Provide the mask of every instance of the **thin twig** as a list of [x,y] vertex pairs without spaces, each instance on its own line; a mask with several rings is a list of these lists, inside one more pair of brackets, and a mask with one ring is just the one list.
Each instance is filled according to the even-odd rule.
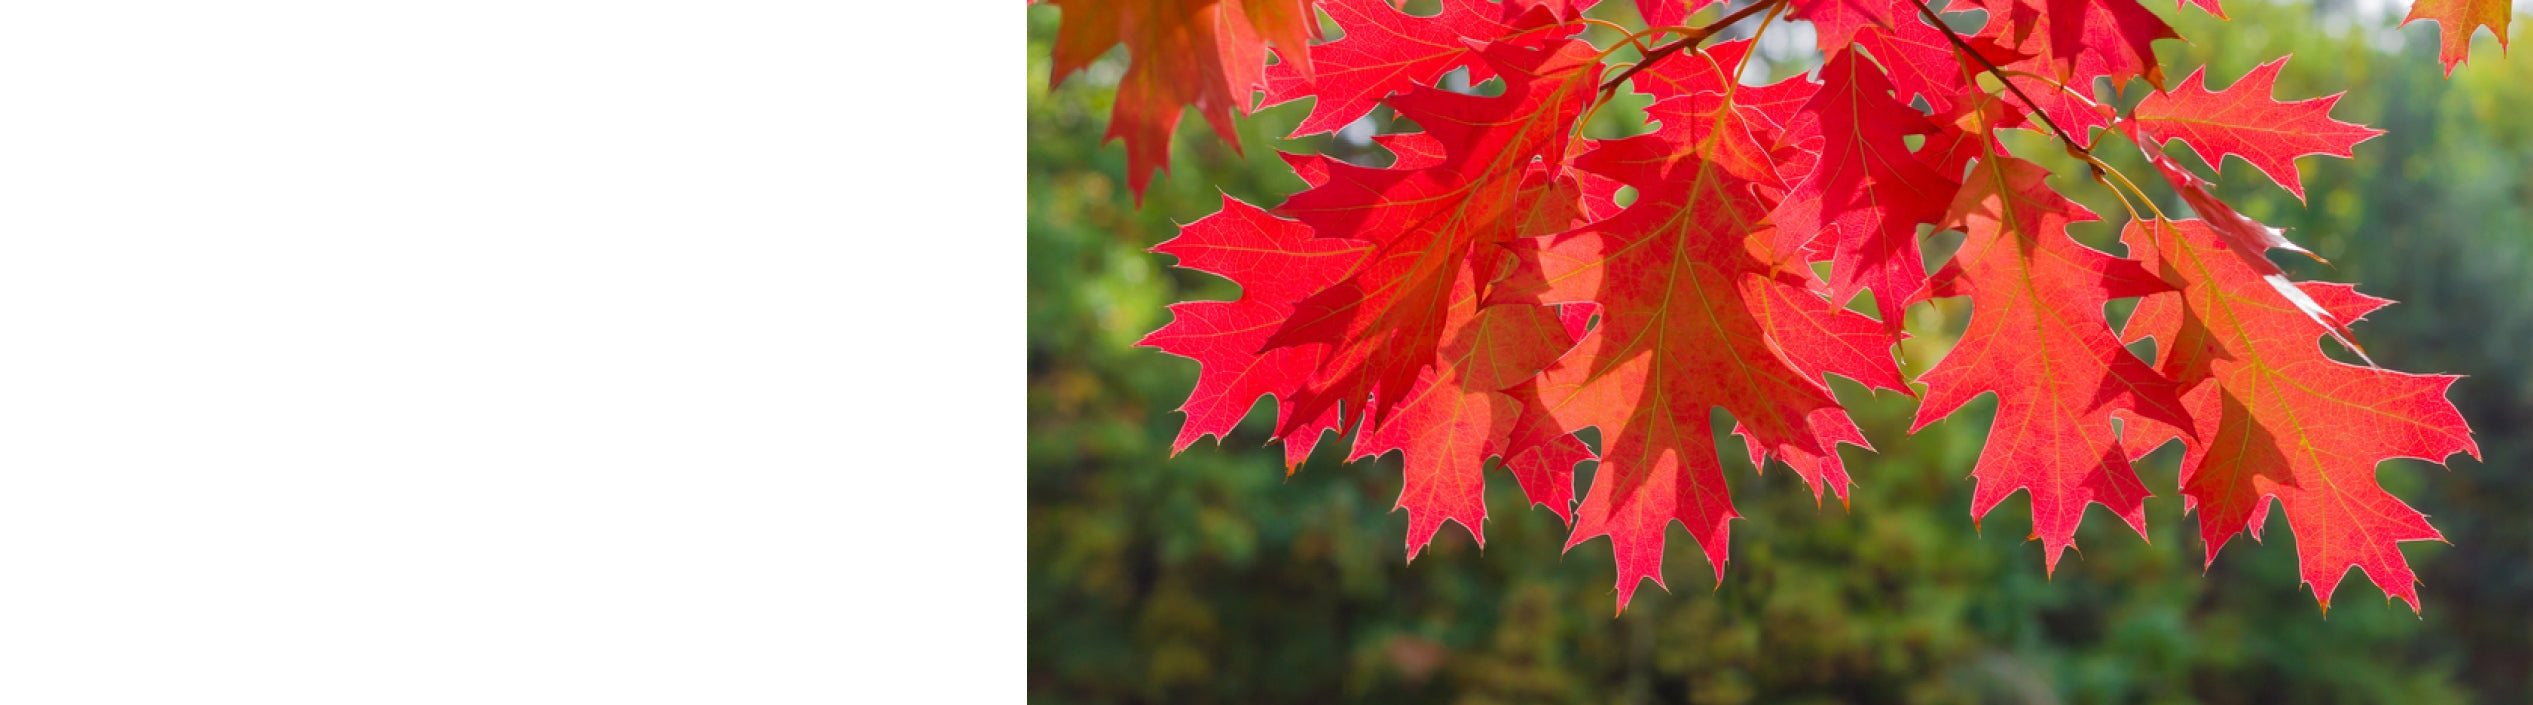
[[1979,62],[2011,92],[2031,108],[2031,112],[2073,151],[2089,155],[2090,150],[2055,123],[2035,101],[2011,81],[2004,70],[1973,49],[1947,24],[1942,21],[1924,0],[1911,0],[1927,20],[1940,30],[1957,50]]
[[1661,60],[1686,49],[1694,47],[1720,30],[1753,14],[1780,4],[1785,0],[1762,0],[1723,17],[1712,23],[1694,29],[1681,39],[1661,46],[1645,54],[1642,60],[1605,82],[1600,88],[1603,93],[1612,90],[1634,75],[1650,67]]

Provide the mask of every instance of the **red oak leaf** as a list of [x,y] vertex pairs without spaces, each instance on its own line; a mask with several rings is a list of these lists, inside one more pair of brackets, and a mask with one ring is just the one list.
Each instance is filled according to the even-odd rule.
[[1640,190],[1639,200],[1617,215],[1565,234],[1516,242],[1520,266],[1496,290],[1503,299],[1597,303],[1602,320],[1571,351],[1531,382],[1545,412],[1565,430],[1599,427],[1605,440],[1598,475],[1577,513],[1569,548],[1593,538],[1609,536],[1617,559],[1620,610],[1644,578],[1661,584],[1663,532],[1674,521],[1686,524],[1721,579],[1733,510],[1709,426],[1709,410],[1722,405],[1759,447],[1810,458],[1834,458],[1831,442],[1862,439],[1847,425],[1822,427],[1814,412],[1837,409],[1824,384],[1772,344],[1751,292],[1786,284],[1767,249],[1774,241],[1762,222],[1769,205],[1758,187],[1776,180],[1763,147],[1718,93],[1703,93],[1660,101],[1647,110],[1663,127],[1654,133],[1612,142],[1577,158],[1576,167],[1614,178]]
[[1927,280],[1919,253],[1918,224],[1930,224],[1944,214],[1958,188],[1957,182],[1922,163],[1906,144],[1906,136],[1930,134],[1937,130],[1923,115],[1892,98],[1892,86],[1875,67],[1851,52],[1835,55],[1819,71],[1823,86],[1801,108],[1783,140],[1819,142],[1817,167],[1791,190],[1773,216],[1781,250],[1794,251],[1818,238],[1828,239],[1833,253],[1829,287],[1831,301],[1846,301],[1862,290],[1872,289],[1883,328],[1894,336],[1901,330],[1906,302]]
[[2289,57],[2283,57],[2253,69],[2223,92],[2210,92],[2204,85],[2205,67],[2195,71],[2173,92],[2150,94],[2133,109],[2133,122],[2163,140],[2165,147],[2174,138],[2183,139],[2213,164],[2225,154],[2241,158],[2302,199],[2306,196],[2293,160],[2300,156],[2315,154],[2352,158],[2352,147],[2384,132],[2331,119],[2328,115],[2339,95],[2282,103],[2271,99],[2276,78]]
[[[1853,488],[1839,445],[1871,446],[1830,392],[1829,375],[1910,394],[1892,353],[1905,305],[1932,297],[1969,296],[1969,328],[1923,381],[1916,430],[1992,393],[1997,411],[1975,468],[1974,522],[2017,492],[2030,495],[2034,533],[2052,573],[2094,503],[2144,535],[2144,488],[2129,462],[2171,439],[2184,441],[2183,507],[2198,514],[2209,560],[2234,533],[2258,533],[2272,503],[2285,508],[2307,581],[2324,605],[2350,566],[2416,607],[2415,581],[2397,543],[2439,537],[2423,517],[2373,481],[2381,459],[2478,453],[2446,392],[2453,380],[2336,362],[2315,339],[2331,335],[2363,359],[2346,327],[2385,302],[2336,284],[2295,284],[2267,255],[2295,244],[2216,198],[2210,184],[2163,153],[2178,138],[2217,165],[2233,154],[2303,198],[2294,159],[2314,153],[2346,157],[2378,131],[2330,119],[2336,96],[2284,102],[2272,98],[2281,58],[2214,92],[2203,69],[2119,116],[2106,98],[2137,77],[2165,89],[2153,42],[2179,37],[2139,0],[1966,0],[1989,17],[1976,37],[1955,38],[1916,0],[1797,0],[1742,8],[1811,22],[1826,56],[1815,78],[1745,86],[1753,41],[1704,42],[1707,30],[1678,27],[1712,0],[1638,0],[1657,35],[1699,40],[1648,53],[1582,42],[1588,0],[1442,0],[1439,15],[1412,16],[1381,0],[1052,0],[1068,5],[1054,60],[1060,80],[1119,43],[1132,52],[1109,135],[1125,141],[1138,197],[1186,106],[1224,133],[1260,87],[1270,103],[1313,98],[1296,135],[1339,129],[1385,105],[1423,131],[1373,137],[1392,159],[1377,169],[1320,156],[1284,156],[1307,189],[1270,214],[1234,200],[1155,250],[1241,285],[1237,300],[1176,303],[1172,322],[1141,343],[1201,362],[1174,449],[1229,432],[1262,397],[1273,397],[1289,473],[1330,430],[1354,430],[1353,459],[1401,452],[1411,560],[1450,522],[1482,541],[1489,463],[1572,526],[1567,547],[1609,538],[1621,611],[1648,577],[1660,586],[1667,527],[1683,523],[1722,580],[1734,510],[1711,418],[1722,408],[1755,466],[1785,465],[1821,500]],[[2132,223],[2127,260],[2079,245],[2068,228],[2096,216],[2049,189],[2040,166],[2007,155],[1999,129],[2062,134],[2079,157],[2105,127],[2125,132],[2201,221]],[[1627,61],[1654,132],[1600,144],[1581,135],[1609,61]],[[2507,28],[2502,2],[2426,0],[2411,15],[2440,21],[2449,73],[2478,27]],[[1929,277],[1916,232],[1924,224],[1966,232],[1959,254]],[[1600,471],[1577,502],[1576,463],[1596,457],[1574,434],[1588,427],[1601,433]],[[1345,31],[1339,40],[1304,47],[1319,6]],[[2117,335],[2101,315],[2110,299],[2142,298]],[[1457,92],[1433,86],[1447,71],[1488,83]],[[2155,339],[2158,364],[2130,355],[2123,340]],[[1880,320],[1839,305],[1870,290]],[[2177,0],[2220,15],[2218,0]]]
[[[2404,541],[2443,540],[2423,515],[2383,490],[2376,480],[2377,465],[2386,458],[2405,457],[2441,462],[2455,453],[2479,454],[2464,420],[2445,395],[2455,376],[2409,374],[2342,363],[2325,356],[2317,340],[2326,331],[2269,286],[2204,222],[2130,223],[2122,240],[2180,291],[2147,296],[2128,325],[2130,337],[2155,336],[2167,373],[2196,385],[2185,399],[2195,425],[2181,471],[2182,492],[2198,513],[2208,562],[2231,537],[2248,529],[2257,539],[2273,497],[2283,506],[2296,540],[2302,576],[2326,611],[2336,586],[2352,566],[2417,611],[2416,579],[2396,545]],[[2385,303],[2341,285],[2307,283],[2300,288],[2342,320],[2353,321]],[[2138,455],[2176,434],[2142,423],[2130,452]]]
[[2415,0],[2409,14],[2402,20],[2401,25],[2423,19],[2435,21],[2439,25],[2440,39],[2439,58],[2449,76],[2455,68],[2466,60],[2472,35],[2481,27],[2489,27],[2504,52],[2508,41],[2508,27],[2511,17],[2511,0]]
[[[1535,412],[1535,399],[1514,397],[1521,410],[1511,435],[1497,432],[1483,449],[1468,449],[1464,466],[1419,427],[1438,419],[1430,408],[1403,409],[1405,418],[1358,438],[1358,455],[1395,449],[1406,451],[1410,484],[1431,486],[1436,480],[1418,481],[1419,475],[1443,475],[1475,482],[1478,461],[1489,455],[1503,455],[1504,465],[1535,503],[1547,507],[1562,520],[1570,519],[1575,465],[1594,456],[1578,439]],[[1507,218],[1516,224],[1515,236],[1532,236],[1557,232],[1617,212],[1614,196],[1621,184],[1572,169],[1550,180],[1544,165],[1533,164],[1521,197],[1525,210]],[[1436,388],[1430,377],[1421,381],[1404,406],[1443,408],[1446,403],[1464,404],[1469,408],[1497,408],[1500,387]],[[1423,168],[1442,163],[1445,157],[1441,144],[1424,132],[1374,136],[1374,140],[1398,157],[1392,168]],[[1547,354],[1552,358],[1583,333],[1593,313],[1590,305],[1568,305],[1555,313],[1562,336]],[[1471,517],[1464,525],[1475,531],[1483,510],[1468,511],[1478,500],[1464,498],[1459,511],[1442,511],[1434,523],[1414,522],[1410,558],[1430,539],[1441,518]],[[1324,157],[1284,155],[1306,182],[1315,187],[1326,182],[1328,160]],[[1453,331],[1463,330],[1473,316],[1456,308],[1443,325]],[[1300,430],[1301,436],[1314,439],[1337,423],[1333,409],[1320,426]],[[1455,333],[1446,335],[1443,366],[1469,356],[1452,352]],[[1501,263],[1501,252],[1476,253],[1477,257]],[[1501,264],[1479,264],[1477,269],[1494,273]],[[1464,287],[1475,279],[1465,275],[1460,281]],[[1522,377],[1538,370],[1533,363]],[[1420,442],[1429,446],[1423,449],[1409,447]],[[1458,383],[1456,375],[1445,383]]]
[[[1179,258],[1179,266],[1223,276],[1242,286],[1239,300],[1186,302],[1170,305],[1174,320],[1137,343],[1198,361],[1201,367],[1196,387],[1180,410],[1188,416],[1172,446],[1179,453],[1205,435],[1224,437],[1263,395],[1289,395],[1318,367],[1321,355],[1318,349],[1288,348],[1259,352],[1268,335],[1292,313],[1292,303],[1348,274],[1370,249],[1364,243],[1313,237],[1309,228],[1297,222],[1276,218],[1253,206],[1225,196],[1223,210],[1182,227],[1181,235],[1152,249]],[[1289,397],[1278,403],[1279,427],[1296,429],[1285,434],[1288,472],[1306,458],[1323,431],[1334,428],[1337,420],[1332,412],[1296,419]]]
[[1373,253],[1352,275],[1300,301],[1293,316],[1266,341],[1267,347],[1318,346],[1327,351],[1318,373],[1295,394],[1296,418],[1311,418],[1341,405],[1348,420],[1368,415],[1375,427],[1406,396],[1437,357],[1455,278],[1478,249],[1511,239],[1534,217],[1535,200],[1550,192],[1533,175],[1536,163],[1561,164],[1569,130],[1591,97],[1598,74],[1593,51],[1580,41],[1554,40],[1539,48],[1494,43],[1479,53],[1509,83],[1504,95],[1487,98],[1421,87],[1388,99],[1393,108],[1421,125],[1445,150],[1442,162],[1415,168],[1370,169],[1332,161],[1323,184],[1295,196],[1279,209],[1309,225],[1320,236],[1370,242]]
[[1417,390],[1410,393],[1391,422],[1359,437],[1353,452],[1356,460],[1395,450],[1403,451],[1405,479],[1397,507],[1410,513],[1406,545],[1411,561],[1431,539],[1445,520],[1459,522],[1483,546],[1482,523],[1485,517],[1483,464],[1488,457],[1506,456],[1522,407],[1516,398],[1500,391],[1521,384],[1562,353],[1573,343],[1549,307],[1512,304],[1479,307],[1474,276],[1464,278],[1450,313],[1452,333],[1441,348],[1442,360],[1428,372]]
[[[1833,304],[1815,290],[1820,288],[1794,260],[1776,256],[1778,266],[1770,278],[1748,277],[1741,282],[1753,316],[1761,321],[1770,341],[1787,362],[1809,379],[1823,379],[1824,373],[1844,376],[1872,388],[1910,393],[1890,352],[1893,339],[1879,322]],[[1754,467],[1765,470],[1765,459],[1773,457],[1793,468],[1813,491],[1817,503],[1825,488],[1832,491],[1846,504],[1851,483],[1834,445],[1844,443],[1871,450],[1871,446],[1839,407],[1815,409],[1809,418],[1814,433],[1809,443],[1768,443],[1737,422],[1734,433],[1744,438]]]
[[2006,66],[2048,76],[2072,86],[2087,87],[2098,77],[2109,77],[2115,86],[2140,76],[2161,90],[2165,81],[2151,45],[2154,41],[2181,38],[2169,25],[2135,0],[1989,0],[1984,4],[1992,19],[1978,34],[2031,58]]
[[[1267,42],[1298,51],[1317,25],[1307,0],[1046,0],[1062,8],[1064,17],[1052,51],[1052,77],[1059,83],[1119,43],[1126,45],[1131,62],[1118,85],[1107,138],[1125,141],[1128,154],[1128,182],[1138,201],[1154,170],[1167,168],[1170,137],[1186,108],[1194,107],[1222,139],[1238,147],[1237,135],[1232,126],[1233,111],[1247,109],[1251,92],[1262,85]],[[1307,71],[1306,62],[1295,67]]]
[[2106,301],[2168,290],[2169,286],[2133,261],[2115,258],[2077,243],[2065,231],[2069,224],[2096,217],[2047,188],[2044,169],[2022,160],[1992,154],[1975,167],[1946,219],[1969,234],[1957,256],[1929,282],[1932,296],[1970,295],[1974,309],[1969,326],[1951,351],[1919,380],[1928,386],[1912,432],[1951,414],[1982,393],[1995,392],[1998,408],[1975,471],[1974,521],[2019,490],[2030,492],[2034,537],[2041,540],[2050,572],[2069,545],[2089,504],[2100,503],[2145,536],[2143,499],[2149,495],[2120,451],[2112,417],[2121,410],[2186,429],[2178,387],[2122,348],[2101,314]]
[[[1569,520],[1573,499],[1573,474],[1578,463],[1595,457],[1581,441],[1542,412],[1534,390],[1528,386],[1514,387],[1585,334],[1598,309],[1590,304],[1570,304],[1554,307],[1559,336],[1527,326],[1512,329],[1524,334],[1516,337],[1497,336],[1497,340],[1526,344],[1529,355],[1548,350],[1547,357],[1536,358],[1501,355],[1490,359],[1521,360],[1488,382],[1474,387],[1511,394],[1521,410],[1510,435],[1486,452],[1502,454],[1505,465],[1534,504],[1546,506],[1562,520]],[[1613,197],[1623,184],[1590,173],[1570,169],[1551,178],[1544,164],[1535,164],[1520,200],[1528,215],[1517,217],[1516,237],[1531,237],[1561,232],[1620,212]],[[1478,271],[1501,272],[1506,264],[1502,251],[1480,256]],[[1451,341],[1461,335],[1446,335],[1444,366],[1456,364]],[[1588,149],[1596,145],[1587,139],[1579,144]],[[1521,370],[1518,377],[1510,376],[1510,370]]]
[[[1762,322],[1771,344],[1785,360],[1807,378],[1825,381],[1825,374],[1841,375],[1869,387],[1911,395],[1890,351],[1895,338],[1882,323],[1834,304],[1826,285],[1810,275],[1805,250],[1783,248],[1786,238],[1778,235],[1751,243],[1751,255],[1771,266],[1769,277],[1744,277],[1742,284],[1752,315]],[[1834,446],[1842,442],[1872,451],[1872,447],[1840,407],[1814,409],[1810,418],[1813,434],[1808,443],[1769,443],[1737,422],[1734,433],[1743,438],[1754,467],[1764,472],[1767,458],[1774,457],[1798,473],[1819,501],[1825,489],[1835,492],[1845,506],[1852,483]]]
[[1491,77],[1491,67],[1478,60],[1469,40],[1494,40],[1513,31],[1504,19],[1505,8],[1483,0],[1443,0],[1440,15],[1422,19],[1401,11],[1386,0],[1322,0],[1318,5],[1343,32],[1342,38],[1300,51],[1279,51],[1279,56],[1309,57],[1306,71],[1303,64],[1275,64],[1265,69],[1265,105],[1274,105],[1305,98],[1315,99],[1308,116],[1295,127],[1291,137],[1337,130],[1370,113],[1383,97],[1415,87],[1430,87],[1436,79],[1455,68],[1470,68],[1472,81]]
[[2364,359],[2366,353],[2346,333],[2347,322],[2338,318],[2287,279],[2282,269],[2266,258],[2266,251],[2273,249],[2285,249],[2321,261],[2320,257],[2286,239],[2282,230],[2264,225],[2235,211],[2212,194],[2208,183],[2161,153],[2144,149],[2144,144],[2153,141],[2153,136],[2140,132],[2140,148],[2159,172],[2247,268],[2258,273],[2283,298],[2291,302],[2310,319],[2320,325],[2336,340]]
[[[1483,453],[1504,455],[1504,464],[1536,504],[1547,506],[1562,519],[1568,519],[1573,499],[1572,478],[1576,464],[1592,458],[1590,450],[1568,432],[1556,429],[1531,410],[1529,399],[1523,402],[1514,435],[1499,434]],[[1571,169],[1551,180],[1544,165],[1533,163],[1520,196],[1521,208],[1506,218],[1515,225],[1515,237],[1554,233],[1617,212],[1614,196],[1621,184]],[[1476,478],[1476,466],[1446,465],[1448,453],[1420,452],[1407,446],[1418,441],[1414,426],[1432,419],[1411,417],[1407,431],[1387,425],[1373,433],[1387,440],[1377,449],[1365,444],[1370,435],[1358,438],[1358,454],[1396,449],[1407,450],[1411,476],[1444,466]],[[1377,135],[1372,139],[1396,156],[1392,169],[1426,168],[1442,163],[1446,156],[1442,145],[1426,132]],[[1552,357],[1581,335],[1592,314],[1589,305],[1574,305],[1557,312],[1558,325],[1565,335],[1548,354]],[[1301,443],[1288,442],[1288,450],[1299,449],[1292,462],[1297,465],[1323,431],[1336,428],[1338,417],[1332,408],[1312,425],[1295,431]],[[1312,188],[1327,183],[1328,158],[1285,154],[1285,159]],[[1406,405],[1435,404],[1467,394],[1500,391],[1500,387],[1468,392],[1437,391],[1430,381],[1421,381]],[[1501,252],[1472,253],[1491,262],[1477,265],[1478,271],[1499,272]],[[1455,310],[1442,325],[1459,331],[1472,316]],[[1410,547],[1411,557],[1434,532],[1420,528]],[[1456,358],[1446,342],[1444,365]],[[1461,283],[1467,286],[1475,277],[1462,276]],[[1409,409],[1407,416],[1419,416],[1419,410]]]

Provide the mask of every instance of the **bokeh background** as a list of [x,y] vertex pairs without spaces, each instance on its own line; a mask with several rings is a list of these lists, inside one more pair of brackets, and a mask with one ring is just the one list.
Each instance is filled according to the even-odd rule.
[[[1670,590],[1645,590],[1616,618],[1605,541],[1560,553],[1565,529],[1549,512],[1528,508],[1511,482],[1492,482],[1486,548],[1448,527],[1412,566],[1405,559],[1397,456],[1341,464],[1334,442],[1290,478],[1265,440],[1264,406],[1224,444],[1203,443],[1174,458],[1168,446],[1197,365],[1131,344],[1167,320],[1170,301],[1233,298],[1234,286],[1145,251],[1231,196],[1270,207],[1301,188],[1273,152],[1314,150],[1377,165],[1384,157],[1353,135],[1280,141],[1305,110],[1293,103],[1243,119],[1245,155],[1217,142],[1194,119],[1182,127],[1172,166],[1138,209],[1125,188],[1123,149],[1100,144],[1121,55],[1051,89],[1047,49],[1062,18],[1052,6],[1028,10],[1028,619],[1030,699],[1040,702],[1997,702],[2002,703],[2533,702],[2533,372],[2533,46],[2503,56],[2486,35],[2450,81],[2435,61],[2435,26],[2393,27],[2405,5],[2229,0],[2230,21],[2156,5],[2195,44],[2159,43],[2175,78],[2204,63],[2219,86],[2267,59],[2293,53],[2278,94],[2291,99],[2348,91],[2333,115],[2390,131],[2356,148],[2357,160],[2301,159],[2311,201],[2303,204],[2237,160],[2221,171],[2222,196],[2334,262],[2335,268],[2291,262],[2299,277],[2346,281],[2402,302],[2356,327],[2375,359],[2394,369],[2467,375],[2452,391],[2487,459],[2383,464],[2382,482],[2428,515],[2452,542],[2404,544],[2424,583],[2422,615],[2350,575],[2326,617],[2297,578],[2292,533],[2273,515],[2264,544],[2238,539],[2203,573],[2195,527],[2173,491],[2179,452],[2170,447],[2137,466],[2149,488],[2150,544],[2097,510],[2054,579],[2044,576],[2023,497],[2007,501],[1974,530],[1966,478],[1988,426],[1987,401],[1913,436],[1906,433],[1913,401],[1834,383],[1879,452],[1846,449],[1857,483],[1851,508],[1818,505],[1791,472],[1758,473],[1727,452],[1727,476],[1742,512],[1724,582],[1710,585],[1704,560],[1677,528],[1666,563]],[[1955,301],[1912,312],[1911,373],[1940,356],[1968,313]],[[1772,30],[1761,55],[1775,78],[1809,69],[1808,37]],[[2071,179],[2060,188],[2113,221],[2121,210],[2100,187]],[[1588,130],[1604,138],[1634,131],[1629,110],[1606,110]],[[2101,152],[2129,174],[2152,173],[2116,136]],[[2111,223],[2078,230],[2079,239],[2118,253]]]

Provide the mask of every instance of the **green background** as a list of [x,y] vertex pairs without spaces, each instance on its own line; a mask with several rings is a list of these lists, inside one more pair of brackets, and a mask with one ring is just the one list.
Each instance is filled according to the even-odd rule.
[[[2487,461],[2387,461],[2379,473],[2387,488],[2427,514],[2452,544],[2404,544],[2424,583],[2422,616],[2351,574],[2326,618],[2297,578],[2292,531],[2273,515],[2263,544],[2237,539],[2203,573],[2195,518],[2180,514],[2174,447],[2143,461],[2152,544],[2096,510],[2054,578],[2044,576],[2024,497],[2007,500],[1975,530],[1967,509],[1990,401],[1910,436],[1911,400],[1838,381],[1835,387],[1879,452],[1846,451],[1856,482],[1852,507],[1820,506],[1791,472],[1757,474],[1732,451],[1724,459],[1742,521],[1720,587],[1683,531],[1673,529],[1664,590],[1647,588],[1615,619],[1606,541],[1561,552],[1565,528],[1545,510],[1529,509],[1507,476],[1491,473],[1485,550],[1454,524],[1412,565],[1405,560],[1397,455],[1345,465],[1333,439],[1298,473],[1286,478],[1260,408],[1228,441],[1169,453],[1196,363],[1131,345],[1167,320],[1170,301],[1233,298],[1234,286],[1145,251],[1232,197],[1269,207],[1303,187],[1273,155],[1278,149],[1362,158],[1327,137],[1279,141],[1306,109],[1291,103],[1243,119],[1243,157],[1191,119],[1140,209],[1124,188],[1124,149],[1101,142],[1121,53],[1052,89],[1047,55],[1061,12],[1032,6],[1028,50],[1028,564],[1030,699],[1042,702],[2528,702],[2533,694],[2533,478],[2527,477],[2533,384],[2522,362],[2533,342],[2533,50],[2503,56],[2487,36],[2449,81],[2435,61],[2436,27],[2361,16],[2346,6],[2232,1],[2229,21],[2154,4],[2193,44],[2158,44],[2175,80],[2204,63],[2221,86],[2265,60],[2292,53],[2277,93],[2288,100],[2348,91],[2333,116],[2390,131],[2356,148],[2357,160],[2299,159],[2311,199],[2305,205],[2238,160],[2222,169],[2220,195],[2336,264],[2289,263],[2299,277],[2358,282],[2365,291],[2401,301],[2356,328],[2374,359],[2393,369],[2466,375],[2450,394],[2472,425]],[[1912,374],[1959,332],[1957,302],[1913,312]],[[2121,209],[2102,188],[2075,177],[2058,186],[2113,221]],[[2118,137],[2104,137],[2113,165],[2134,176],[2152,173]],[[1634,117],[1612,109],[1591,126],[1593,136],[1623,135]],[[2113,224],[2080,227],[2078,238],[2117,253]],[[1770,57],[1780,77],[1806,67],[1789,41]],[[2035,140],[2015,145],[2022,154],[2051,154]]]

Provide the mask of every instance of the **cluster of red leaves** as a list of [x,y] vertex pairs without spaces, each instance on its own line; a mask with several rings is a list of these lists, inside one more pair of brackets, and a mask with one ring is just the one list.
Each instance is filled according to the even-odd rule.
[[[2180,487],[2212,557],[2233,533],[2259,531],[2273,498],[2284,504],[2308,581],[2323,604],[2351,566],[2416,608],[2415,580],[2395,544],[2439,534],[2373,478],[2379,460],[2478,452],[2444,391],[2453,378],[2404,374],[2326,357],[2322,336],[2350,343],[2346,326],[2383,303],[2340,285],[2291,282],[2266,256],[2289,241],[2213,197],[2206,181],[2161,154],[2167,139],[2182,139],[2211,161],[2234,154],[2301,197],[2295,157],[2341,155],[2380,132],[2330,119],[2331,98],[2279,103],[2270,94],[2284,58],[2213,92],[2195,72],[2169,92],[2150,44],[2179,36],[2136,0],[1968,0],[1949,9],[1908,0],[1759,0],[1704,28],[1681,27],[1704,1],[1639,0],[1651,37],[1678,36],[1623,70],[1604,64],[1616,51],[1583,41],[1585,0],[1443,0],[1438,16],[1410,16],[1382,0],[1318,0],[1341,38],[1306,45],[1308,5],[1289,0],[1066,1],[1059,77],[1117,40],[1138,57],[1123,82],[1112,134],[1125,136],[1138,186],[1182,102],[1227,132],[1234,97],[1262,91],[1265,104],[1313,99],[1296,135],[1334,131],[1384,106],[1421,130],[1377,137],[1396,161],[1378,169],[1306,154],[1286,158],[1309,187],[1270,212],[1233,199],[1155,250],[1241,285],[1240,299],[1174,304],[1175,320],[1142,343],[1202,363],[1176,448],[1229,432],[1262,396],[1276,399],[1275,434],[1296,466],[1329,431],[1355,431],[1353,459],[1402,452],[1411,559],[1448,520],[1483,540],[1485,467],[1495,459],[1530,498],[1572,524],[1569,547],[1606,536],[1615,552],[1620,609],[1644,578],[1660,582],[1666,528],[1682,523],[1721,578],[1733,510],[1709,420],[1713,408],[1729,412],[1754,464],[1788,466],[1815,491],[1846,499],[1852,482],[1836,446],[1870,447],[1825,383],[1827,374],[1922,398],[1919,429],[1990,393],[1997,411],[1974,475],[1973,520],[2017,492],[2029,493],[2035,534],[2053,571],[2090,504],[2102,504],[2143,535],[2146,489],[2128,463],[2169,440],[2187,446]],[[2010,153],[1998,134],[2011,128],[2051,133],[2080,157],[2102,129],[2126,133],[2199,219],[2134,218],[2124,259],[2078,243],[2067,228],[2099,217],[2052,190],[2045,169]],[[1744,86],[1750,41],[1705,43],[1714,28],[1760,14],[1812,21],[1825,62],[1813,76]],[[1911,385],[1892,360],[1906,306],[1935,297],[1967,297],[1975,313],[1955,348]],[[1581,138],[1577,125],[1621,83],[1650,98],[1648,134],[1602,142]],[[1921,231],[1960,230],[1960,251],[1930,276],[1921,255]],[[2090,87],[2137,81],[2154,91],[2125,112],[2098,101]],[[1990,20],[1968,37],[1928,21],[1944,9],[1983,10]],[[1453,70],[1502,84],[1491,96],[1435,88]],[[2109,300],[2142,298],[2122,332],[2103,318]],[[2475,4],[2446,16],[2450,69],[2458,18],[2486,15]],[[1589,491],[1576,502],[1576,466],[1599,460]],[[2160,352],[2151,366],[2123,345],[2150,336]],[[1842,306],[1870,292],[1876,317]],[[1271,40],[1276,63],[1245,63]],[[1598,429],[1597,455],[1574,434]]]

